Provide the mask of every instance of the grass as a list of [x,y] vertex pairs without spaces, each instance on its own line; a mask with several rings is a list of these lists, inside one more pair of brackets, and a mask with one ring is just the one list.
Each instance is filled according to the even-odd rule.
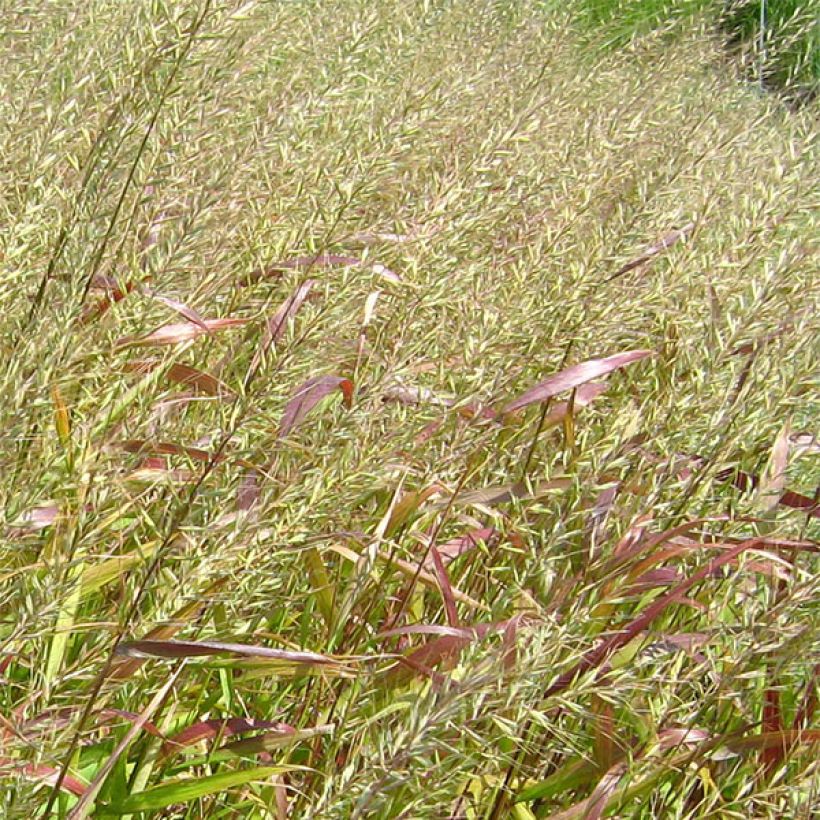
[[708,30],[694,27],[671,42],[651,31],[615,53],[588,48],[558,3],[355,1],[339,4],[129,2],[4,7],[0,70],[0,340],[2,355],[0,714],[3,817],[807,817],[817,804],[817,260],[817,112],[789,112],[732,75]]
[[714,32],[724,43],[728,51],[744,68],[746,76],[765,90],[776,92],[792,105],[799,105],[816,98],[820,81],[820,26],[813,4],[798,0],[692,0],[579,0],[573,7],[587,34],[593,41],[608,48],[624,46],[634,38],[652,31],[664,31],[673,36],[690,27],[695,19],[711,20]]

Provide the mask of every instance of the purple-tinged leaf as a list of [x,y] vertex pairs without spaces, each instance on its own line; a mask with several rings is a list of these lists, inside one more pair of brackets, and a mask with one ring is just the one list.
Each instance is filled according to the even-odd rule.
[[118,442],[117,446],[130,453],[148,456],[153,455],[182,455],[202,463],[209,463],[213,456],[208,451],[193,447],[189,447],[168,442],[151,442],[147,440],[138,439]]
[[[636,350],[619,353],[605,358],[590,360],[570,367],[546,379],[506,405],[502,412],[509,413],[533,404],[543,402],[564,391],[579,387],[583,384],[605,376],[613,371],[653,355],[652,350]],[[590,402],[598,392],[589,397]],[[595,389],[600,393],[600,387]]]
[[681,229],[675,230],[667,234],[657,243],[646,248],[642,253],[625,264],[614,274],[606,281],[610,281],[621,276],[630,271],[646,263],[655,257],[689,235],[695,228],[695,223],[689,223]]
[[85,306],[80,317],[80,324],[86,324],[98,318],[108,311],[113,305],[122,300],[135,289],[136,283],[132,280],[124,284],[122,288],[113,280],[108,277],[99,277],[95,276],[94,281],[101,288],[107,290],[108,294],[93,304]]
[[159,640],[138,640],[119,644],[116,654],[131,657],[153,657],[173,659],[214,656],[226,656],[260,658],[286,663],[313,666],[336,666],[340,664],[338,659],[312,652],[274,649],[265,647],[226,642]]
[[[217,592],[227,584],[228,578],[221,578],[202,590],[197,592],[198,597],[193,601],[185,605],[173,613],[169,621],[153,628],[145,636],[145,640],[166,640],[172,638],[181,628],[197,618],[202,614],[209,604],[211,595]],[[118,680],[129,679],[145,661],[143,657],[116,660],[111,673],[111,678]]]
[[237,491],[236,504],[236,510],[246,511],[252,509],[258,501],[260,493],[256,472],[248,470],[243,478]]
[[[37,765],[30,763],[20,765],[19,761],[0,757],[0,774],[19,776],[27,780],[45,783],[53,788],[60,779],[60,769],[46,765]],[[61,779],[60,790],[79,797],[85,792],[87,785],[74,776],[66,775]]]
[[680,601],[691,587],[714,574],[717,569],[733,560],[748,549],[753,549],[760,544],[760,539],[751,539],[737,545],[724,554],[713,559],[704,567],[649,606],[639,615],[597,646],[586,653],[580,662],[570,671],[561,675],[546,691],[544,696],[549,697],[567,689],[577,677],[587,671],[599,667],[618,650],[630,642],[640,633],[646,630],[657,617],[669,606]]
[[317,284],[315,280],[308,279],[298,287],[296,291],[284,302],[267,322],[265,335],[266,345],[279,340],[283,336],[289,322],[296,314],[304,303],[313,287]]
[[203,720],[191,725],[170,737],[163,744],[160,751],[161,757],[165,758],[199,742],[216,738],[226,738],[251,731],[266,730],[275,730],[281,733],[292,733],[296,730],[291,726],[285,723],[245,718],[224,718]]
[[[223,382],[206,372],[182,363],[173,363],[164,374],[168,380],[187,386],[192,386],[201,392],[209,395],[231,397],[235,396],[234,391]],[[161,360],[137,360],[126,364],[124,370],[142,374],[146,374],[164,365]]]
[[133,335],[122,337],[116,341],[116,347],[120,348],[132,346],[158,346],[173,345],[194,339],[202,335],[211,334],[215,332],[247,325],[248,319],[231,317],[218,319],[204,319],[201,324],[190,322],[166,325],[145,336]]
[[[464,554],[471,551],[484,542],[489,542],[498,536],[497,530],[491,526],[472,530],[464,535],[458,537],[438,546],[437,550],[444,567]],[[428,555],[423,564],[426,569],[433,570],[433,557]]]
[[433,563],[435,574],[438,580],[448,622],[451,627],[459,627],[459,622],[455,600],[453,594],[453,590],[443,562],[439,553],[435,545],[431,543],[429,553]]
[[22,530],[37,531],[52,525],[56,522],[59,516],[59,507],[55,504],[46,504],[34,508],[25,513],[19,521],[15,522],[15,528]]
[[284,438],[303,421],[310,411],[324,398],[338,389],[342,392],[344,402],[347,407],[352,406],[353,384],[351,380],[337,376],[327,375],[310,378],[300,386],[286,405],[280,425],[278,437]]
[[163,304],[179,314],[188,321],[199,326],[204,332],[211,332],[204,318],[198,312],[182,302],[162,295],[150,289],[146,289],[146,295]]

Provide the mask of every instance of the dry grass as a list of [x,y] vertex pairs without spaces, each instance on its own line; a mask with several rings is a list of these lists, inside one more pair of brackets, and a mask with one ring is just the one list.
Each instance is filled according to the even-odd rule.
[[[673,43],[650,36],[608,56],[579,47],[569,19],[551,3],[383,0],[326,4],[103,2],[4,7],[0,57],[0,284],[2,521],[0,715],[3,816],[322,817],[808,817],[817,800],[817,438],[817,111],[791,114],[742,85],[703,32],[690,31]],[[576,364],[634,350],[652,351],[629,365],[571,370],[504,412],[525,391]]]

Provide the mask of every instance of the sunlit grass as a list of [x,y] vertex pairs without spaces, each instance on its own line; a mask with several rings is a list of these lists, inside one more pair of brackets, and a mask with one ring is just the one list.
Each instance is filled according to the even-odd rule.
[[[5,9],[0,52],[0,292],[2,505],[0,759],[4,816],[333,817],[667,817],[808,816],[817,798],[817,257],[817,111],[790,112],[741,83],[704,29],[670,42],[657,32],[607,55],[581,46],[569,17],[553,3],[382,2],[185,4],[153,2]],[[650,352],[581,371],[573,366],[636,350]]]

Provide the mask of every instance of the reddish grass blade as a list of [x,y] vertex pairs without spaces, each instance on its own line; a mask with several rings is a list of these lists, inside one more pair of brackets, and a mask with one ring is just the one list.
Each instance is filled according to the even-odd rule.
[[646,263],[692,233],[695,228],[695,223],[689,223],[681,229],[673,231],[667,234],[657,243],[646,248],[642,253],[625,264],[614,274],[606,281],[610,281],[621,276],[630,271]]
[[116,341],[116,347],[120,348],[132,346],[159,346],[172,345],[191,340],[203,335],[246,325],[249,319],[239,318],[222,318],[220,319],[203,319],[201,324],[190,322],[166,325],[145,336],[133,335],[122,337]]
[[[60,773],[59,769],[46,765],[38,765],[27,763],[22,765],[17,761],[7,758],[0,757],[0,773],[15,774],[28,780],[45,783],[53,788],[57,784]],[[87,785],[74,776],[65,775],[60,784],[61,790],[79,797],[85,792]]]
[[258,501],[260,493],[256,472],[251,471],[247,471],[237,491],[236,504],[236,509],[244,511],[252,509]]
[[809,680],[802,700],[793,719],[792,730],[796,731],[800,731],[808,727],[813,719],[818,703],[818,682],[820,679],[820,664],[817,664],[814,668],[812,675]]
[[349,408],[352,404],[353,384],[351,380],[337,376],[327,375],[312,378],[303,383],[286,405],[280,425],[278,437],[284,438],[303,421],[310,411],[324,398],[338,389],[342,392],[345,405]]
[[[25,721],[21,727],[21,731],[27,736],[35,735],[46,730],[50,731],[57,727],[63,728],[70,725],[72,718],[77,714],[83,711],[83,707],[77,706],[70,706],[46,710],[38,715]],[[125,721],[133,724],[141,719],[137,713],[114,708],[104,708],[95,713],[94,717],[96,725],[106,725]],[[146,732],[158,738],[164,739],[162,732],[151,721],[144,721],[141,726]]]
[[742,753],[748,751],[763,750],[771,748],[788,748],[802,743],[811,744],[820,744],[820,729],[786,730],[774,732],[765,732],[755,735],[749,735],[739,738],[725,740],[722,744],[733,751]]
[[[454,665],[463,649],[476,640],[485,638],[489,634],[507,631],[511,621],[479,624],[471,627],[445,627],[434,625],[418,625],[391,629],[378,635],[383,638],[399,635],[425,632],[441,635],[399,657],[399,665],[390,669],[387,674],[387,679],[392,683],[397,683],[408,679],[408,669],[429,674],[435,667],[444,664],[446,668]],[[504,655],[505,660],[509,655],[511,649],[507,640]]]
[[[162,472],[170,472],[164,462],[156,460],[156,456],[164,456],[168,455],[183,456],[201,463],[219,463],[231,460],[251,471],[257,471],[256,466],[244,459],[239,458],[233,459],[224,455],[216,455],[200,448],[178,445],[171,442],[153,442],[141,439],[121,441],[116,445],[127,452],[147,456],[141,467],[142,470],[158,470]],[[184,475],[182,470],[177,473]]]
[[[653,355],[652,350],[636,350],[619,353],[605,358],[590,360],[565,369],[543,381],[506,405],[501,412],[510,413],[533,404],[543,402],[562,392],[578,387],[608,374],[613,371]],[[594,394],[588,400],[594,399]]]
[[15,529],[34,531],[43,529],[54,524],[59,516],[59,507],[55,504],[48,504],[33,508],[23,515],[21,519],[15,523]]
[[[760,477],[732,467],[719,471],[715,476],[715,480],[722,482],[728,482],[742,492],[749,492],[757,490],[760,485]],[[820,501],[808,497],[796,492],[784,490],[778,501],[779,505],[804,511],[809,517],[820,518]],[[692,466],[699,466],[705,464],[706,460],[700,456],[696,455],[687,457]],[[686,477],[688,470],[685,468],[679,472],[682,477]]]
[[754,548],[760,544],[760,539],[751,539],[735,546],[724,554],[710,561],[707,565],[652,604],[639,616],[626,624],[612,636],[601,642],[599,646],[589,651],[573,669],[561,675],[544,693],[544,697],[549,697],[567,689],[578,676],[603,664],[611,655],[649,627],[654,620],[670,605],[679,601],[691,587],[714,574],[720,567],[736,558],[746,550]]
[[627,770],[627,765],[623,762],[619,762],[605,772],[588,798],[580,801],[567,809],[549,816],[548,820],[575,820],[575,818],[584,818],[584,820],[599,820],[603,813],[609,800],[615,792],[623,776]]
[[682,577],[678,571],[669,567],[662,567],[649,570],[638,577],[625,591],[624,595],[635,595],[661,586],[665,586],[681,582]]
[[426,425],[414,438],[415,443],[420,445],[424,444],[432,438],[442,426],[442,421],[435,421]]
[[[599,396],[606,391],[608,384],[600,382],[591,382],[580,386],[576,389],[572,403],[573,410],[587,406]],[[567,416],[570,409],[570,402],[560,402],[553,406],[547,414],[544,420],[543,428],[547,429],[564,421]]]
[[287,724],[280,722],[243,718],[225,718],[204,720],[191,725],[170,737],[163,744],[160,751],[160,757],[166,758],[188,747],[205,740],[217,738],[226,738],[251,731],[266,730],[276,730],[282,733],[292,733],[296,730]]
[[204,332],[211,332],[205,320],[198,312],[182,302],[162,295],[149,289],[146,289],[146,295],[163,304],[179,314],[188,321],[199,326]]
[[[188,365],[174,362],[167,370],[165,375],[170,381],[195,388],[201,392],[209,395],[233,397],[235,394],[233,390],[213,375]],[[151,372],[164,364],[159,360],[138,360],[125,364],[125,370],[142,374]]]
[[[442,563],[445,567],[460,556],[477,548],[479,544],[489,542],[497,537],[497,530],[491,526],[472,530],[464,535],[451,540],[437,547],[437,553]],[[432,555],[428,555],[425,559],[423,566],[431,571],[434,567]]]
[[197,448],[174,444],[170,442],[151,442],[146,440],[138,439],[136,440],[127,440],[119,442],[118,446],[126,452],[145,455],[183,455],[195,461],[209,463],[213,456],[207,451]]
[[313,287],[317,284],[316,280],[308,279],[298,287],[296,291],[281,305],[273,316],[268,320],[266,328],[266,345],[279,340],[283,336],[289,322],[296,314],[304,303]]
[[[200,592],[198,598],[182,607],[173,614],[168,622],[155,627],[146,634],[145,640],[166,640],[171,638],[182,628],[189,623],[197,619],[205,610],[210,602],[210,596],[217,592],[227,584],[228,578],[221,578]],[[129,679],[139,668],[145,662],[145,658],[131,658],[115,661],[110,677],[116,680]]]
[[95,303],[86,306],[80,317],[80,324],[87,324],[103,315],[115,304],[122,300],[135,289],[136,283],[132,280],[125,283],[121,289],[115,280],[97,275],[94,279],[94,285],[108,291],[108,295],[101,298]]
[[[772,733],[780,734],[785,729],[784,725],[779,691],[770,684],[765,690],[761,729],[763,734]],[[765,775],[770,776],[777,768],[780,763],[785,759],[787,750],[783,745],[773,745],[760,749],[760,762]],[[770,683],[773,682],[770,674]]]
[[444,488],[437,483],[417,492],[413,491],[405,493],[394,507],[385,526],[384,533],[388,538],[393,535],[408,522],[412,515],[432,496],[445,492]]
[[254,371],[273,343],[279,341],[284,334],[290,322],[304,303],[317,281],[310,279],[302,283],[292,295],[283,303],[266,323],[261,342],[253,357],[249,370]]
[[459,627],[459,622],[456,605],[451,584],[440,555],[435,545],[430,545],[429,555],[432,559],[439,585],[449,625],[453,627]]
[[172,659],[215,656],[230,656],[262,658],[296,664],[314,666],[330,665],[335,666],[339,665],[339,661],[326,655],[305,651],[282,650],[244,644],[202,641],[151,640],[145,639],[119,644],[116,654],[131,657],[154,657]]

